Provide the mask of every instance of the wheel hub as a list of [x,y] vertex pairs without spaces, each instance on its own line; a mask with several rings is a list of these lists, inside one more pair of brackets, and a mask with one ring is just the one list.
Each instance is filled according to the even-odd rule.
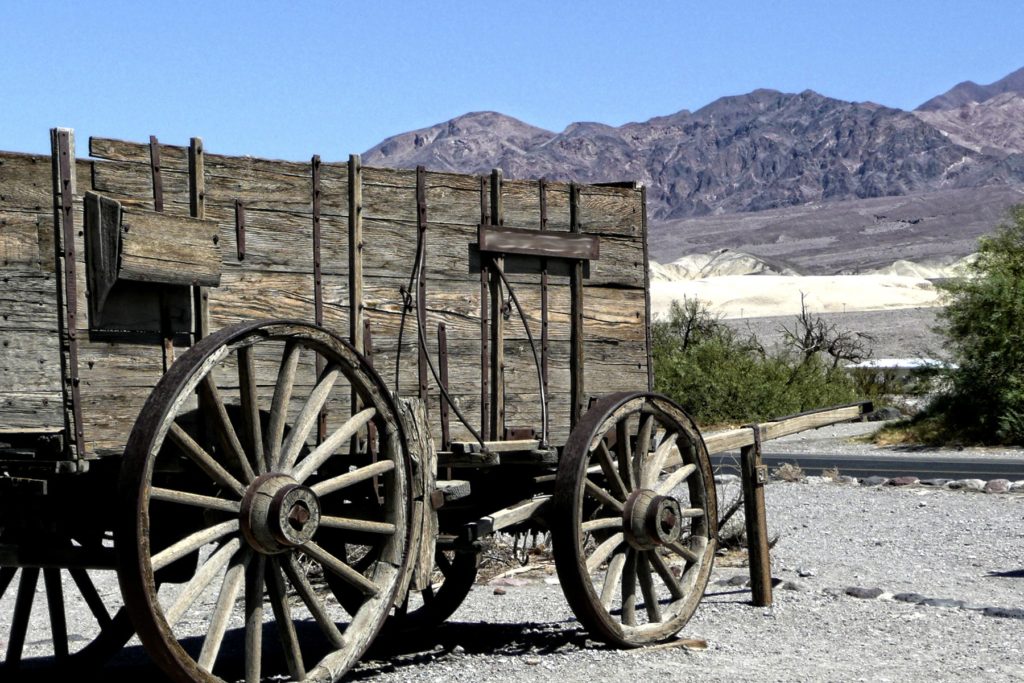
[[300,485],[290,476],[273,473],[258,477],[249,487],[242,502],[240,518],[243,535],[253,548],[264,554],[277,554],[302,545],[311,539],[318,529],[321,513],[319,499],[310,488]]
[[623,510],[623,525],[626,538],[631,546],[639,550],[649,550],[655,547],[679,541],[682,530],[682,517],[680,503],[673,498],[660,495],[649,489],[640,489],[633,492],[628,498]]

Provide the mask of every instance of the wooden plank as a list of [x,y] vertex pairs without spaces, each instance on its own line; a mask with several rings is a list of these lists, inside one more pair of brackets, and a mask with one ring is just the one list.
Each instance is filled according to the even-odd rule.
[[600,254],[598,237],[576,234],[546,233],[531,229],[485,226],[481,225],[478,231],[478,239],[479,249],[484,252],[525,255],[552,258],[592,260],[598,259]]
[[34,213],[46,213],[52,210],[51,162],[49,156],[0,152],[0,188],[4,188],[0,195],[0,211],[24,211]]
[[870,410],[870,404],[860,403],[826,408],[794,416],[781,418],[756,425],[721,431],[703,435],[709,454],[713,454],[736,450],[755,444],[754,429],[760,429],[762,442],[808,430],[857,419]]

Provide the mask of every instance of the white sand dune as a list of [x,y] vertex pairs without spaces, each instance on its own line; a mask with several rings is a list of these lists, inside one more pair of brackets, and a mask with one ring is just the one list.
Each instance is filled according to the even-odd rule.
[[681,300],[685,297],[698,298],[708,304],[714,312],[725,318],[760,317],[796,314],[800,310],[801,294],[806,295],[807,308],[816,313],[866,311],[938,306],[940,294],[934,285],[924,278],[905,275],[872,274],[839,276],[735,275],[676,281],[651,280],[651,303],[653,315],[666,315],[672,300]]

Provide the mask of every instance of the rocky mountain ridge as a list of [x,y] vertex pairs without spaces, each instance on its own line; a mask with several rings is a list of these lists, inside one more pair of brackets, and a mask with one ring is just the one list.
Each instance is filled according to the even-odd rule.
[[[593,122],[573,123],[560,133],[544,130],[495,112],[470,113],[436,125],[390,137],[362,155],[365,164],[407,168],[422,164],[429,169],[481,174],[497,166],[510,178],[540,178],[601,182],[638,180],[647,186],[652,235],[674,233],[681,223],[690,223],[666,254],[651,253],[665,260],[696,251],[678,241],[700,233],[705,219],[711,224],[769,211],[785,224],[787,210],[804,216],[812,206],[819,217],[835,209],[842,215],[851,215],[851,207],[866,202],[874,207],[903,198],[926,197],[957,210],[949,196],[977,191],[988,198],[1019,199],[1019,193],[1006,191],[1024,185],[1024,75],[1024,68],[991,85],[961,84],[910,113],[868,102],[844,102],[809,91],[789,94],[767,89],[719,99],[704,107],[616,127]],[[880,266],[894,259],[891,253],[883,263],[874,258],[841,265],[846,270]],[[973,228],[954,236],[960,256],[977,235]],[[902,231],[875,227],[876,241],[883,248]],[[784,259],[790,254],[784,249],[767,255]],[[738,244],[704,246],[741,248]]]

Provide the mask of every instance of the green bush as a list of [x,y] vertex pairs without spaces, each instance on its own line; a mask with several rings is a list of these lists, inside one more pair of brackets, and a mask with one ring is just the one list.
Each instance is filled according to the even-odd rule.
[[934,404],[930,417],[940,419],[948,433],[967,440],[987,443],[1024,444],[1024,204],[1010,209],[1009,221],[999,226],[994,234],[980,239],[978,257],[968,268],[967,276],[941,285],[948,297],[945,309],[940,315],[945,324],[938,330],[945,336],[952,359],[957,366],[948,375],[949,390]]
[[[753,422],[821,407],[853,401],[856,397],[852,380],[838,364],[839,359],[819,349],[796,343],[792,340],[780,351],[768,352],[755,337],[740,335],[710,313],[705,305],[695,298],[671,304],[668,318],[653,323],[653,357],[656,389],[677,401],[697,420],[706,424]],[[794,329],[794,339],[805,339],[806,323],[817,321],[804,310]]]

